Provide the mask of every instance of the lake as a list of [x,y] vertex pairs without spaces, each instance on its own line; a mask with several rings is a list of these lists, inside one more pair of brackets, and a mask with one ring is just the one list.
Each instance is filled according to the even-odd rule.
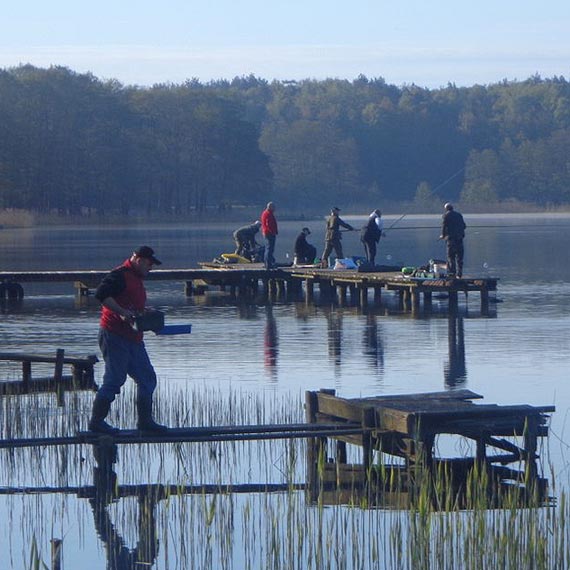
[[[478,294],[460,299],[458,314],[449,316],[446,300],[434,299],[432,312],[403,313],[389,294],[383,294],[382,305],[364,310],[325,303],[259,302],[243,303],[216,291],[203,297],[185,298],[182,283],[148,282],[149,304],[166,312],[167,324],[192,323],[192,335],[163,337],[147,334],[146,345],[159,377],[157,393],[160,420],[173,399],[197,408],[168,418],[172,425],[190,425],[186,421],[239,422],[239,412],[216,409],[216,402],[229,394],[263,421],[287,420],[289,402],[300,402],[293,419],[303,418],[303,391],[332,388],[345,397],[468,389],[484,396],[484,403],[554,405],[548,458],[564,483],[567,479],[569,427],[570,287],[570,215],[464,215],[467,224],[465,276],[491,276],[500,278],[489,314],[481,314]],[[107,270],[121,263],[137,245],[151,244],[165,268],[188,268],[233,250],[232,224],[181,225],[170,226],[25,228],[0,230],[0,269],[6,271],[85,269]],[[49,559],[49,538],[63,538],[65,568],[104,569],[109,554],[88,502],[75,493],[51,494],[47,492],[31,496],[5,493],[0,498],[0,533],[6,537],[0,555],[0,568],[22,568],[35,538],[44,561]],[[98,306],[93,297],[78,304],[71,284],[26,284],[23,302],[0,304],[0,346],[2,351],[52,352],[59,347],[76,356],[97,353]],[[36,487],[92,485],[90,452],[88,448],[71,452],[39,450],[27,455],[0,450],[1,488],[25,485]],[[378,264],[422,265],[432,258],[445,258],[444,245],[438,240],[440,216],[408,216],[401,220],[388,216],[385,220],[387,235],[379,244]],[[161,544],[153,568],[183,568],[190,555],[201,557],[195,568],[212,567],[220,551],[208,558],[201,548],[204,530],[199,520],[184,520],[184,511],[188,506],[179,505],[175,514],[160,507],[155,520]],[[160,459],[145,451],[144,468],[137,469],[138,452],[122,452],[117,471],[121,483],[174,483],[207,478],[207,472],[193,472],[199,444],[174,453],[169,445],[161,446]],[[76,394],[67,411],[48,399],[24,398],[17,411],[25,434],[34,433],[34,415],[38,410],[57,434],[71,428],[85,431],[92,394]],[[235,469],[252,481],[257,476],[280,477],[282,457],[266,446],[254,451],[244,445],[223,460],[248,463]],[[312,229],[309,239],[322,252],[325,220],[310,222],[281,222],[276,251],[278,262],[292,260],[293,241],[303,225]],[[248,524],[236,520],[217,530],[222,536],[231,527],[232,562],[228,567],[270,567],[241,546]],[[110,421],[122,427],[131,427],[132,390],[129,386],[114,405]],[[131,549],[136,546],[136,520],[125,514],[114,519],[126,536]],[[364,255],[357,232],[347,232],[343,239],[345,255]],[[195,532],[180,552],[174,521]],[[0,410],[5,438],[15,413],[4,400]],[[239,497],[231,508],[244,516],[258,499]],[[14,378],[16,369],[0,362],[3,379]],[[365,219],[346,215],[345,220],[359,228]],[[249,454],[268,454],[261,464]],[[96,366],[97,381],[102,377],[102,362]],[[300,561],[295,567],[319,567]]]

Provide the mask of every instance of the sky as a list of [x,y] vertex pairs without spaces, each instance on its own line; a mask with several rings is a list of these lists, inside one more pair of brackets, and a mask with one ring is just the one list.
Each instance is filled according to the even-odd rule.
[[251,75],[270,80],[291,80],[337,78],[353,80],[361,74],[400,86],[410,83],[433,89],[453,83],[458,86],[485,85],[505,80],[523,80],[537,73],[544,78],[556,76],[570,77],[570,0],[561,0],[227,0],[61,0],[6,0],[0,14],[0,69],[29,63],[42,68],[60,64],[80,73],[89,72],[102,79],[116,79],[126,85],[148,86],[159,83],[181,83],[193,77],[203,82]]

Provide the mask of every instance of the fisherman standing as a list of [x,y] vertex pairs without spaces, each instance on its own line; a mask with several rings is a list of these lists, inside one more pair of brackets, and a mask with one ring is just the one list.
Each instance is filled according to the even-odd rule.
[[384,224],[383,225],[382,214],[379,209],[375,209],[370,215],[366,224],[361,231],[361,240],[364,246],[367,261],[371,266],[375,266],[375,258],[377,250],[377,244],[382,236]]
[[333,207],[326,223],[325,248],[322,257],[322,267],[327,268],[329,264],[329,256],[333,249],[339,259],[343,259],[343,253],[341,239],[342,237],[340,227],[343,227],[351,232],[355,229],[351,225],[343,221],[339,216],[340,208],[336,207]]
[[241,227],[235,231],[234,230],[233,236],[236,246],[235,254],[239,255],[251,260],[253,254],[260,247],[255,238],[261,227],[261,221],[256,221],[252,224]]
[[143,282],[153,267],[162,263],[154,256],[154,250],[147,246],[141,246],[120,266],[114,269],[104,277],[97,289],[95,295],[102,305],[99,334],[99,344],[105,363],[103,382],[96,394],[89,423],[89,430],[94,432],[112,434],[119,431],[105,421],[112,403],[126,381],[128,375],[133,378],[137,386],[137,399],[138,429],[146,431],[165,433],[168,428],[155,422],[152,416],[153,394],[157,384],[157,377],[146,350],[143,340],[143,334],[134,327],[136,317],[143,314],[146,309],[146,292]]
[[276,265],[274,254],[276,238],[278,231],[277,221],[274,214],[275,206],[273,202],[269,202],[261,215],[261,230],[266,242],[265,247],[264,261],[266,269],[274,269]]
[[445,212],[442,219],[442,226],[440,238],[446,240],[447,244],[447,271],[450,276],[462,277],[464,253],[463,239],[465,235],[465,231],[466,225],[462,216],[459,212],[455,211],[452,204],[448,202],[444,206]]

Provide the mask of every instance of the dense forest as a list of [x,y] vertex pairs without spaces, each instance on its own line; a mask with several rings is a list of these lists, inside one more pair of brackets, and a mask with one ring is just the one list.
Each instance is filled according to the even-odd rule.
[[60,67],[41,69],[29,65],[0,70],[0,208],[17,208],[40,213],[116,215],[133,214],[171,216],[251,205],[258,207],[271,198],[286,212],[320,213],[332,203],[356,209],[406,203],[428,211],[443,198],[482,208],[501,203],[554,207],[570,204],[570,85],[564,77],[545,79],[536,76],[523,81],[459,88],[452,84],[434,91],[410,85],[396,87],[381,79],[277,81],[270,82],[251,76],[205,83],[192,79],[183,84],[162,84],[147,88],[124,85]]

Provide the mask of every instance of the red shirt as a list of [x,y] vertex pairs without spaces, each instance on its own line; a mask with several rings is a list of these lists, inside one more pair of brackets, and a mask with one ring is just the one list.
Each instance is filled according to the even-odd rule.
[[278,235],[278,228],[276,218],[271,210],[265,209],[261,215],[261,229],[264,236],[271,235]]
[[[101,302],[110,296],[123,308],[142,313],[145,309],[146,299],[146,293],[142,278],[132,267],[130,260],[126,260],[123,264],[109,273],[102,281],[96,291],[95,296]],[[137,331],[117,313],[103,306],[100,321],[101,327],[114,333],[125,337],[134,342],[142,342],[144,333]]]

